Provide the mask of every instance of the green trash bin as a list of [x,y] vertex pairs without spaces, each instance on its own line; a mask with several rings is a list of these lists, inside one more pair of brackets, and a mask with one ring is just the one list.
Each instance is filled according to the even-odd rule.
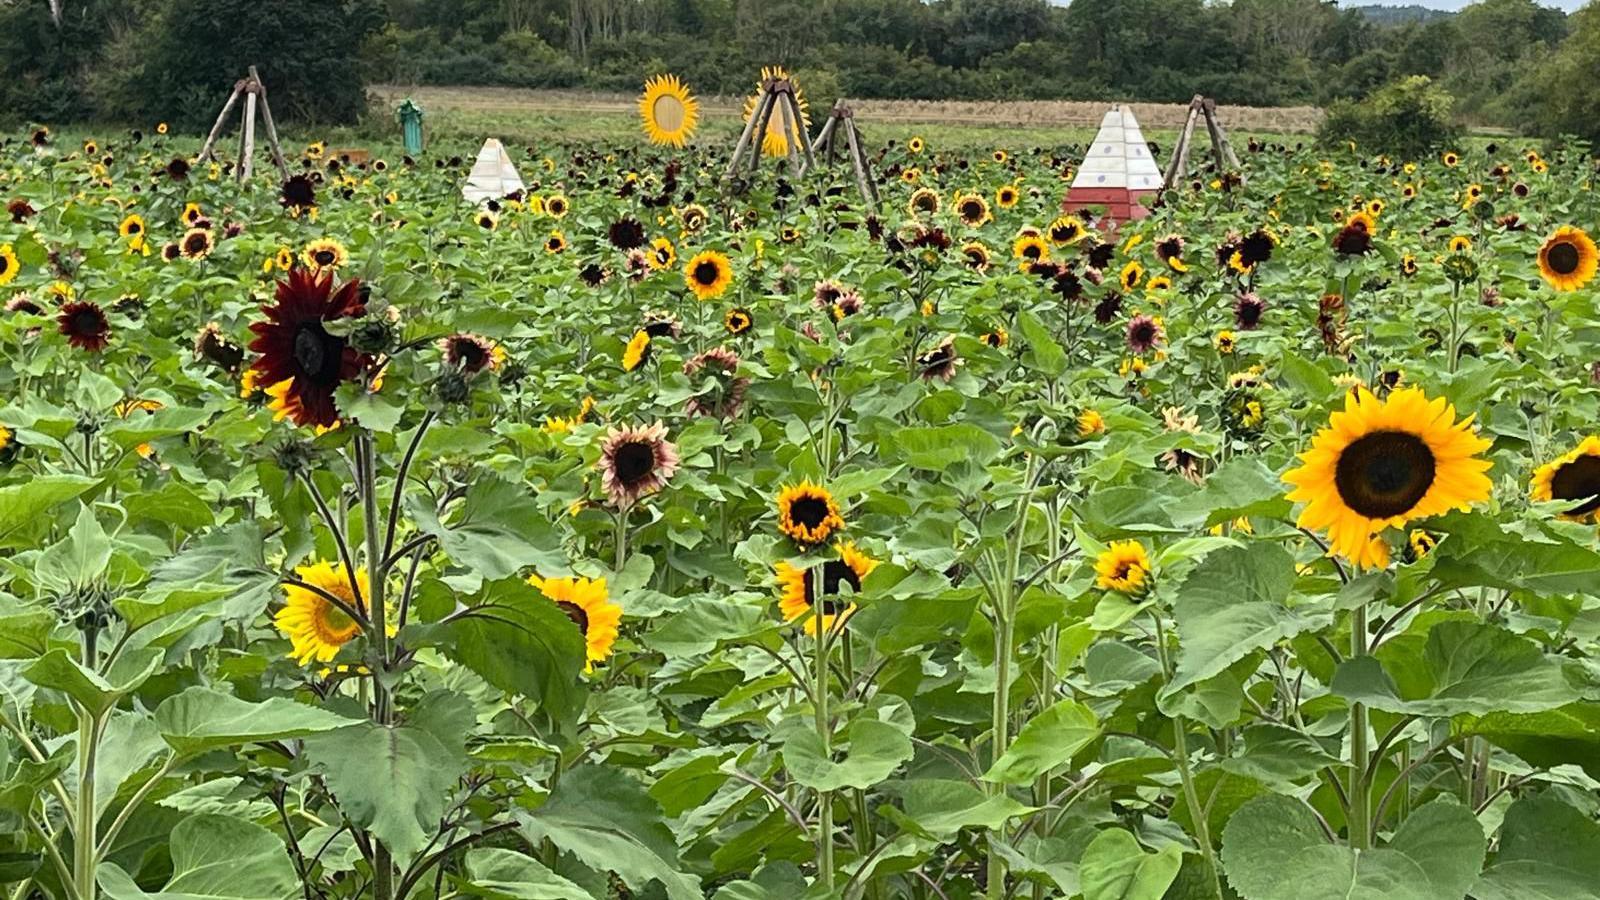
[[406,153],[412,155],[420,155],[423,150],[423,140],[422,121],[425,111],[413,100],[408,98],[396,108],[396,116],[402,126],[403,142]]

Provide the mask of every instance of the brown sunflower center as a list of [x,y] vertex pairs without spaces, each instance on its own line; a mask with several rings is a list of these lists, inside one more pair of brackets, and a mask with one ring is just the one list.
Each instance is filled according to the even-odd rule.
[[203,251],[207,245],[207,238],[202,234],[195,234],[189,236],[185,241],[185,248],[187,252],[196,253]]
[[1564,241],[1554,245],[1547,253],[1546,257],[1549,268],[1559,275],[1570,275],[1578,269],[1580,260],[1580,255],[1577,247],[1571,241]]
[[326,385],[338,382],[343,358],[344,340],[327,332],[320,323],[315,321],[302,324],[295,334],[293,345],[293,356],[303,375],[315,384]]
[[3,275],[9,271],[11,263],[9,257],[0,254],[0,275]]
[[487,359],[487,354],[484,348],[476,341],[465,339],[459,339],[453,342],[452,354],[461,366],[471,371],[476,371],[483,367]]
[[1415,506],[1435,482],[1436,460],[1428,444],[1415,434],[1397,431],[1374,431],[1354,441],[1341,452],[1336,468],[1335,482],[1340,498],[1353,511],[1369,518],[1381,519],[1405,514]]
[[104,318],[96,311],[89,308],[78,312],[72,318],[72,330],[75,335],[90,337],[101,334],[105,326]]
[[694,267],[693,276],[696,283],[706,287],[712,285],[719,279],[719,268],[714,261],[707,260],[699,263]]
[[793,501],[790,505],[790,516],[793,521],[809,529],[816,529],[826,520],[829,514],[828,502],[824,498],[813,496],[804,496]]
[[1023,253],[1024,258],[1035,260],[1041,256],[1042,248],[1036,244],[1029,244],[1024,246]]
[[330,249],[320,249],[313,254],[313,258],[318,266],[325,267],[333,265],[337,258],[336,253]]
[[860,593],[861,581],[855,570],[842,560],[829,560],[822,565],[822,585],[823,595],[820,605],[816,600],[814,593],[814,570],[807,570],[806,575],[806,600],[808,605],[820,609],[824,615],[839,615],[849,606],[848,600],[840,595],[840,586],[847,583],[853,593]]
[[619,446],[614,453],[614,466],[617,478],[624,486],[633,486],[647,478],[654,469],[656,458],[654,449],[649,443],[641,441],[630,441]]
[[982,207],[975,201],[967,201],[962,206],[962,213],[963,217],[970,220],[979,218],[982,213]]
[[587,613],[583,608],[574,603],[567,601],[558,601],[557,605],[578,628],[586,636],[589,622]]
[[1600,457],[1584,455],[1562,466],[1554,473],[1551,483],[1551,494],[1556,499],[1585,501],[1567,511],[1569,515],[1582,516],[1600,509]]

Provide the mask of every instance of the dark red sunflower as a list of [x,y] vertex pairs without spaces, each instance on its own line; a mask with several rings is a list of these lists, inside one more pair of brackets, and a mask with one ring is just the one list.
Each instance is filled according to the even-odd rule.
[[372,357],[351,347],[345,337],[328,332],[325,323],[366,314],[359,280],[353,279],[335,288],[332,272],[316,275],[298,268],[278,283],[274,305],[262,307],[267,320],[251,324],[251,330],[256,336],[248,348],[259,355],[252,365],[260,384],[271,386],[290,381],[283,397],[286,412],[300,425],[331,426],[339,419],[333,395],[341,383],[354,379],[373,362]]
[[57,317],[60,333],[67,336],[70,345],[86,351],[98,353],[109,344],[110,325],[102,309],[94,303],[83,301],[74,301],[63,305]]

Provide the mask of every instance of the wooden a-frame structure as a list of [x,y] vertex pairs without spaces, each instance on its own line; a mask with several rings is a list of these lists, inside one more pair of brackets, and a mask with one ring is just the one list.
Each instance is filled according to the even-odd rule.
[[844,151],[849,158],[857,186],[870,213],[877,213],[879,195],[864,152],[864,142],[855,123],[853,110],[840,99],[834,105],[825,124],[810,148],[813,158],[820,153],[826,165],[832,165],[839,147],[839,131],[844,133]]
[[[768,78],[762,84],[760,97],[744,127],[724,176],[724,182],[731,182],[736,176],[743,161],[752,173],[759,167],[762,145],[772,116],[777,113],[783,126],[789,166],[792,174],[798,177],[816,166],[812,147],[803,130],[803,119],[792,80],[785,78]],[[796,147],[797,142],[804,153],[803,160]]]
[[1189,161],[1193,135],[1198,121],[1203,118],[1210,140],[1215,168],[1219,174],[1232,168],[1235,172],[1243,167],[1231,145],[1216,113],[1216,102],[1197,93],[1191,100],[1185,124],[1173,149],[1162,179],[1162,190],[1172,189],[1177,181],[1188,178],[1190,170]]
[[283,180],[288,180],[289,172],[278,139],[273,118],[267,101],[266,92],[255,65],[248,67],[248,76],[235,83],[233,90],[217,119],[197,159],[198,163],[213,158],[217,141],[231,112],[241,96],[246,97],[241,119],[239,160],[235,170],[236,180],[240,183],[247,181],[252,171],[255,145],[255,121],[259,105],[269,147],[275,164]]

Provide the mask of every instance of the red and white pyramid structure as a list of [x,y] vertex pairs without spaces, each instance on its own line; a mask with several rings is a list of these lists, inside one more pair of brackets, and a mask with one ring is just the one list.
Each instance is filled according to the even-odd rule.
[[1131,109],[1114,105],[1104,116],[1098,132],[1070,187],[1063,204],[1064,211],[1070,213],[1098,207],[1105,209],[1105,218],[1117,222],[1145,218],[1150,211],[1141,204],[1142,197],[1157,193],[1162,185],[1162,176]]

